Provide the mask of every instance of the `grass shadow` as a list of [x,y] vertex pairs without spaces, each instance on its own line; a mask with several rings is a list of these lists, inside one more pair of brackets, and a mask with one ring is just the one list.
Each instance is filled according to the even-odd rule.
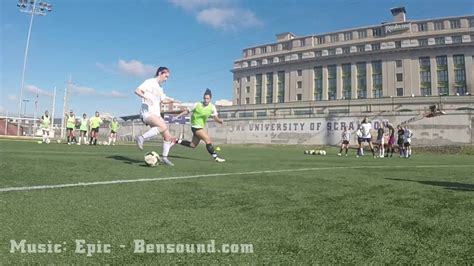
[[385,178],[385,179],[397,181],[414,182],[426,185],[437,186],[442,187],[445,189],[457,191],[467,191],[474,192],[474,184],[460,183],[456,182],[436,181],[421,181],[405,179],[387,178]]
[[106,158],[108,159],[112,159],[120,161],[122,161],[127,164],[141,164],[146,166],[142,160],[133,159],[131,158],[119,155],[115,155],[111,156],[107,156]]

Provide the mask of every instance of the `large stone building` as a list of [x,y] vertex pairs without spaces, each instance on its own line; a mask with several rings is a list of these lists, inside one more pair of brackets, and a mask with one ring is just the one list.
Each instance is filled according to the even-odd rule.
[[[245,108],[265,108],[266,104],[284,103],[313,102],[325,105],[352,99],[356,103],[358,99],[370,99],[372,103],[376,103],[377,99],[390,105],[390,98],[428,96],[451,95],[471,95],[474,89],[473,59],[474,55],[474,16],[448,17],[414,21],[406,20],[404,7],[390,9],[395,21],[377,25],[308,36],[299,37],[289,32],[278,34],[276,42],[243,49],[243,58],[235,60],[233,71],[233,102],[235,110]],[[393,98],[391,102],[393,109]]]

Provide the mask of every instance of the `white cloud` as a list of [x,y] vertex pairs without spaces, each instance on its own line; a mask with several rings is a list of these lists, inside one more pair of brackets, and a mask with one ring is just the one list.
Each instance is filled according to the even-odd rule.
[[25,91],[29,92],[36,95],[36,94],[40,95],[49,96],[53,96],[53,94],[52,93],[45,90],[39,88],[33,85],[25,85],[24,87]]
[[156,69],[155,67],[151,65],[147,65],[139,61],[135,60],[131,60],[128,62],[125,61],[120,59],[118,62],[117,67],[119,71],[128,75],[130,75],[138,77],[143,77],[152,76],[154,73]]
[[216,8],[212,8],[204,9],[197,14],[197,20],[202,23],[207,24],[215,28],[219,28],[227,30],[237,30],[241,28],[248,28],[257,26],[261,26],[262,24],[257,18],[254,13],[248,10],[233,8]]
[[17,96],[12,94],[11,94],[7,96],[7,99],[10,101],[16,101],[17,100]]
[[213,28],[227,30],[236,30],[244,28],[258,27],[264,25],[263,24],[252,11],[245,9],[236,7],[236,5],[238,0],[168,0],[174,5],[194,13],[198,22],[209,25]]
[[128,94],[121,92],[120,92],[116,90],[111,90],[113,91],[105,92],[101,93],[101,95],[112,98],[124,98],[128,97]]
[[71,86],[71,92],[78,95],[90,96],[91,95],[96,95],[97,93],[96,89],[88,87],[83,86],[79,86],[74,84],[72,85]]

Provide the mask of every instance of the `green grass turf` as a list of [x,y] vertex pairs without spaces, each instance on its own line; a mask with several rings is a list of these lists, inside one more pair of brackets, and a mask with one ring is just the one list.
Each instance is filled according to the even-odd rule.
[[[55,144],[43,145],[22,141],[0,141],[0,188],[131,179],[169,177],[286,169],[325,168],[316,170],[202,177],[188,179],[23,191],[0,192],[0,264],[38,263],[210,263],[411,263],[468,264],[473,262],[474,183],[472,177],[474,157],[467,155],[416,154],[410,159],[393,158],[389,159],[355,158],[353,150],[350,157],[336,157],[337,149],[327,149],[328,156],[303,155],[303,147],[263,146],[242,146],[222,145],[221,155],[229,161],[222,164],[213,162],[203,147],[193,150],[178,146],[172,148],[174,167],[146,167],[143,163],[143,154],[149,150],[162,151],[159,147],[146,146],[145,151],[139,151],[135,146],[72,146]],[[218,250],[223,243],[252,244],[254,253],[250,254],[133,254],[133,239],[143,239],[150,243],[207,243],[214,239]],[[65,243],[66,250],[59,254],[10,254],[10,239],[18,240],[25,239],[29,243]],[[96,254],[90,257],[74,253],[75,239],[84,239],[90,243],[108,243],[112,245],[111,254]],[[357,168],[339,169],[333,168],[371,166],[366,169]]]

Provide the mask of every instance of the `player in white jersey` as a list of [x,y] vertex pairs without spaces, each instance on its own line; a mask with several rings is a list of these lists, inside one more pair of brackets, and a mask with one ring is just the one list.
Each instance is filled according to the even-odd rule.
[[135,94],[141,98],[142,98],[141,113],[142,120],[151,127],[150,129],[141,136],[136,136],[135,141],[140,149],[143,149],[143,145],[144,141],[151,138],[159,134],[163,135],[163,141],[162,162],[170,166],[174,165],[167,157],[170,149],[175,139],[170,133],[164,120],[161,116],[161,104],[172,102],[163,92],[162,84],[168,80],[170,73],[169,69],[166,67],[159,67],[154,78],[147,79],[135,90]]
[[412,150],[411,149],[411,139],[413,135],[412,131],[409,128],[408,130],[408,126],[405,125],[404,130],[404,142],[405,158],[407,158],[411,157]]
[[342,154],[343,149],[345,148],[345,156],[347,156],[348,150],[349,145],[351,137],[351,133],[347,128],[345,125],[343,128],[344,129],[342,133],[342,142],[340,150],[338,154],[338,156],[341,156]]
[[362,143],[364,142],[368,142],[370,148],[375,159],[375,154],[372,143],[372,137],[371,133],[372,127],[371,123],[367,121],[367,118],[364,118],[360,127],[361,136],[358,139],[358,150],[357,157],[363,154],[362,147]]

